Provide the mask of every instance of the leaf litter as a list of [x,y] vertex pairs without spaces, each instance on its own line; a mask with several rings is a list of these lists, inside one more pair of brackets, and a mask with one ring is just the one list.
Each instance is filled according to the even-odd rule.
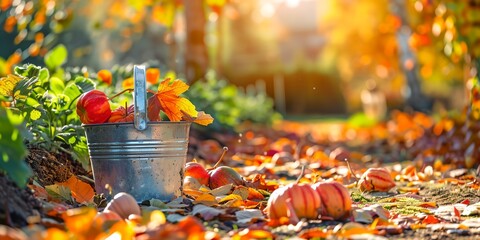
[[[149,239],[158,237],[184,239],[188,236],[196,236],[200,239],[218,239],[227,237],[235,239],[270,238],[366,238],[370,239],[399,238],[444,238],[450,236],[469,238],[480,235],[479,204],[480,200],[478,176],[472,167],[470,156],[460,153],[472,143],[464,125],[454,122],[436,122],[424,115],[395,112],[389,121],[367,128],[361,128],[344,125],[336,125],[336,131],[328,130],[330,126],[314,125],[285,122],[272,128],[257,128],[253,125],[244,127],[241,135],[216,133],[211,135],[191,134],[191,148],[199,150],[191,155],[208,169],[214,165],[216,157],[222,146],[228,146],[229,150],[222,164],[233,167],[242,175],[245,181],[243,186],[225,185],[216,189],[203,186],[198,190],[186,189],[183,196],[170,202],[163,202],[155,199],[145,200],[140,198],[143,215],[130,219],[113,221],[96,232],[86,232],[82,227],[94,227],[93,218],[104,209],[98,200],[102,198],[92,194],[90,185],[78,183],[84,179],[73,176],[65,181],[45,186],[34,184],[31,188],[39,192],[37,196],[44,204],[41,220],[31,223],[39,228],[26,234],[43,237],[61,236],[57,239],[67,239],[70,234],[86,237],[94,233],[99,239],[118,236],[140,239]],[[321,217],[315,220],[301,220],[295,225],[289,224],[272,227],[264,211],[269,195],[277,188],[294,182],[313,183],[326,180],[338,181],[347,187],[353,202],[352,215],[347,219],[339,221]],[[356,183],[363,172],[372,167],[386,167],[395,182],[395,187],[387,192],[361,192]],[[220,143],[219,147],[204,147],[213,141]],[[48,226],[64,226],[64,229],[54,229]]]

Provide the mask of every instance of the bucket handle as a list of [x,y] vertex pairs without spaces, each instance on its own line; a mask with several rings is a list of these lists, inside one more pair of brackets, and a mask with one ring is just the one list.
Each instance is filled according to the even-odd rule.
[[133,73],[134,77],[134,125],[137,130],[142,131],[147,128],[147,110],[146,87],[146,75],[145,66],[139,65],[134,65],[134,69]]

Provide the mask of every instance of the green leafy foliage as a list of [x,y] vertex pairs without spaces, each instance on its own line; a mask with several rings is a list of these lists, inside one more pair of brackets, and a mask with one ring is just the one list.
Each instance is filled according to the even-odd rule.
[[269,124],[276,120],[281,119],[281,115],[273,110],[273,100],[267,96],[265,92],[257,91],[252,88],[243,91],[236,86],[224,80],[218,80],[213,72],[209,72],[204,81],[198,81],[192,85],[186,95],[198,109],[211,113],[216,120],[211,126],[214,128],[228,128],[232,129],[236,126],[245,121],[251,121],[256,123]]
[[[86,144],[86,140],[83,129],[75,111],[75,103],[78,97],[84,92],[94,89],[95,85],[92,80],[84,77],[78,77],[68,80],[50,74],[49,70],[31,64],[15,68],[14,80],[20,78],[12,90],[3,92],[12,92],[11,96],[3,96],[10,99],[10,109],[16,114],[25,119],[25,126],[32,135],[26,139],[27,145],[46,149],[50,151],[63,151],[72,155],[75,159],[80,161],[84,166],[88,166],[88,154]],[[53,53],[49,56],[55,59],[46,64],[55,67],[57,71],[63,62],[62,58],[65,56],[62,52],[61,48],[56,48]]]
[[27,153],[27,149],[23,142],[24,137],[28,134],[23,125],[23,119],[21,116],[14,114],[8,109],[4,108],[0,108],[0,125],[2,126],[0,129],[0,171],[6,172],[11,179],[20,187],[24,187],[28,178],[31,174],[31,169],[29,168],[24,160]]

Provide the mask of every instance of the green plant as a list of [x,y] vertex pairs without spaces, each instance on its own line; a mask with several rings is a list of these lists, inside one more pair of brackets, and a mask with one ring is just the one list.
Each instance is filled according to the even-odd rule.
[[211,126],[214,128],[228,128],[232,129],[236,126],[245,121],[250,121],[263,124],[270,124],[277,119],[281,119],[281,115],[274,110],[273,105],[273,100],[263,92],[258,92],[254,90],[241,91],[238,87],[223,80],[218,80],[213,70],[206,75],[206,80],[196,82],[192,85],[186,95],[198,108],[210,113],[216,120]]
[[23,118],[19,115],[15,114],[10,110],[3,107],[0,107],[0,130],[0,172],[5,172],[17,185],[21,187],[25,186],[27,180],[31,174],[31,170],[24,160],[27,153],[27,149],[23,142],[24,137],[29,136],[23,124]]
[[84,77],[78,77],[68,80],[64,79],[62,65],[66,57],[61,48],[56,48],[51,51],[61,51],[58,53],[47,54],[46,61],[49,68],[53,70],[55,75],[51,75],[48,69],[39,67],[31,64],[15,68],[15,73],[0,79],[0,95],[3,95],[10,106],[11,111],[17,115],[22,116],[25,120],[25,126],[32,135],[24,140],[28,147],[40,147],[54,152],[61,151],[71,154],[73,158],[80,161],[84,166],[88,166],[88,154],[86,144],[86,140],[81,124],[75,111],[75,103],[80,95],[84,92],[94,89],[95,85],[93,81]]

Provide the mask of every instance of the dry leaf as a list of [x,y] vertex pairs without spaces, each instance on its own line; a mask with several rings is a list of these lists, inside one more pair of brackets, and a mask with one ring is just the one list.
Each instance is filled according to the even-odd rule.
[[32,188],[35,197],[46,200],[47,198],[48,200],[48,192],[42,186],[34,184],[28,185],[28,186],[31,190]]
[[192,215],[198,215],[205,220],[208,221],[213,219],[219,215],[224,213],[224,211],[211,207],[200,204],[198,204],[194,206],[192,211]]
[[76,176],[72,175],[66,182],[60,183],[57,185],[68,187],[70,190],[74,199],[79,203],[89,203],[93,202],[93,198],[95,194],[93,188],[88,184],[78,179]]
[[226,195],[232,192],[233,184],[229,183],[231,184],[227,184],[212,190],[208,193],[212,194],[214,196],[219,196]]
[[426,218],[422,220],[422,224],[433,224],[440,223],[440,220],[434,216],[432,215],[427,215],[427,217]]
[[261,210],[257,209],[249,209],[245,210],[242,210],[234,212],[237,219],[237,222],[246,224],[247,223],[252,223],[257,221],[258,220],[265,220],[265,216],[263,214]]
[[50,196],[55,199],[58,199],[62,201],[71,201],[71,191],[69,187],[57,184],[55,184],[51,185],[45,186],[45,189],[49,195]]
[[243,200],[241,196],[236,194],[231,194],[229,195],[225,197],[224,197],[217,202],[220,203],[220,204],[228,202],[233,200],[237,200],[241,201]]
[[93,220],[97,213],[96,209],[89,207],[82,207],[80,208],[70,209],[63,213],[62,217],[65,222],[66,228],[72,233],[81,236],[87,235],[91,228]]
[[249,195],[249,189],[247,187],[241,186],[237,186],[232,193],[233,194],[237,195],[241,197],[241,200],[247,200],[247,199]]
[[308,229],[301,232],[298,237],[299,237],[302,239],[328,239],[326,238],[332,235],[331,231],[328,231],[324,228],[310,228],[312,229]]
[[194,204],[202,204],[210,206],[213,206],[217,204],[218,202],[216,200],[215,196],[212,195],[208,193],[201,194],[203,195],[198,196],[194,202]]
[[247,228],[233,235],[233,239],[245,240],[250,239],[275,239],[275,235],[270,231],[259,229],[249,229]]
[[369,234],[373,234],[377,231],[371,229],[366,226],[362,225],[363,224],[353,222],[349,222],[344,225],[343,226],[339,231],[336,236],[342,238],[350,238],[353,236],[351,235]]
[[42,234],[42,238],[48,240],[48,239],[65,240],[69,240],[70,238],[67,232],[64,231],[57,228],[49,228]]
[[206,114],[205,112],[201,111],[197,113],[199,114],[198,115],[194,122],[201,125],[206,126],[212,123],[213,123],[214,119],[210,114]]

